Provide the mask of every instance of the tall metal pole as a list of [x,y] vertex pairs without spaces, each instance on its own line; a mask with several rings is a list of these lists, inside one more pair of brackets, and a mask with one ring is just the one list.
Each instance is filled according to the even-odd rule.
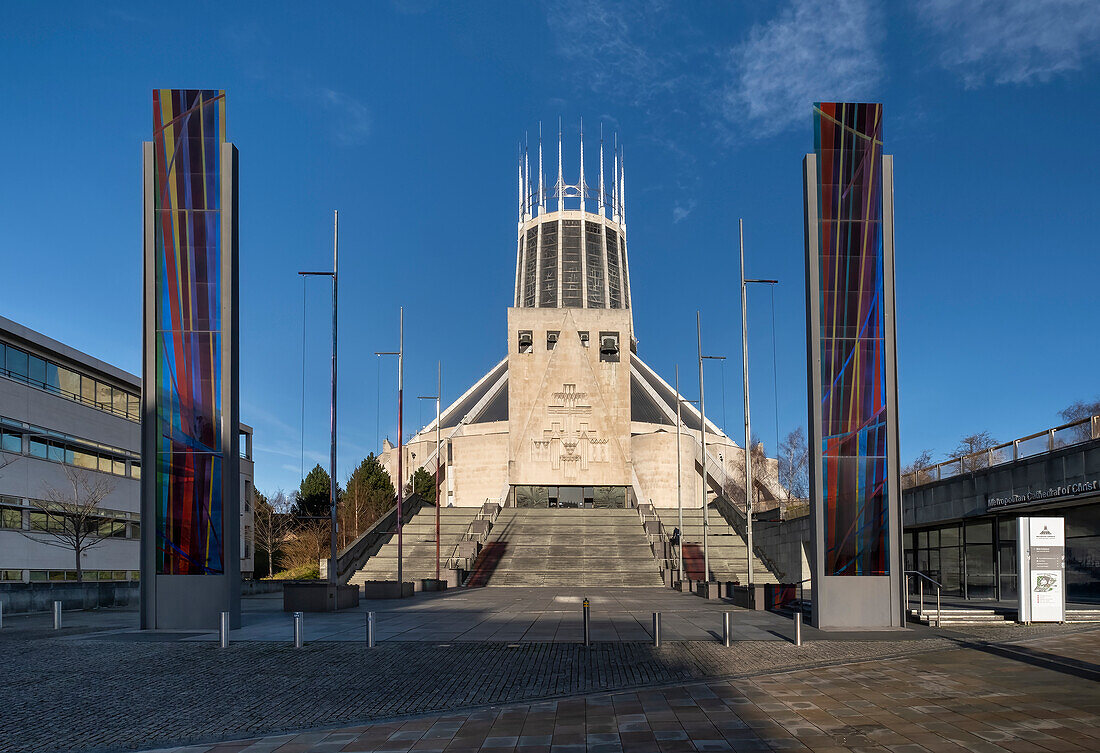
[[435,475],[436,517],[436,581],[440,580],[440,559],[441,553],[440,532],[441,528],[440,523],[441,492],[440,485],[441,450],[440,433],[440,402],[442,391],[442,366],[440,360],[437,365],[436,428],[436,471]]
[[681,415],[681,398],[678,383],[678,363],[675,368],[675,378],[677,426],[677,440],[676,444],[677,458],[677,494],[678,520],[680,539],[678,543],[679,573],[682,582],[684,578],[684,570],[682,549],[684,534],[683,511],[681,489],[682,485],[681,470],[681,432],[682,428]]
[[[337,480],[336,472],[337,462],[337,352],[338,268],[338,210],[334,210],[334,258],[332,282],[332,344],[330,424],[331,428],[330,449],[330,554],[328,572],[328,581],[331,586],[335,586],[337,582]],[[334,609],[337,602],[334,596]]]
[[402,433],[403,409],[403,306],[400,310],[399,333],[398,369],[398,425],[397,429],[398,439],[398,464],[397,517],[397,541],[398,545],[397,562],[397,571],[398,593],[403,593],[403,546],[402,527],[403,483],[403,437]]
[[745,442],[744,447],[744,486],[746,494],[747,579],[748,585],[752,586],[754,582],[753,532],[752,523],[753,514],[751,456],[752,452],[750,422],[749,378],[747,323],[747,301],[744,262],[743,219],[739,219],[740,267],[741,282],[740,286],[741,308],[743,376],[744,415]]
[[700,409],[701,423],[700,427],[701,445],[701,465],[702,469],[701,480],[701,496],[703,511],[704,576],[706,582],[710,583],[709,552],[709,544],[708,540],[709,526],[707,503],[707,470],[705,403],[704,399],[703,358],[701,344],[701,322],[700,311],[697,312],[698,366],[699,371],[700,403]]

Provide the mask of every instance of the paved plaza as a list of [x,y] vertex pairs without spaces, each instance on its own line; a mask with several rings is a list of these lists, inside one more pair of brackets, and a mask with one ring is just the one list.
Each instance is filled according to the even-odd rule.
[[267,753],[400,751],[554,753],[722,751],[890,751],[894,753],[940,753],[970,751],[977,753],[1097,751],[1100,747],[1100,642],[1092,632],[1042,640],[1037,649],[1024,643],[1007,650],[955,649],[813,669],[763,674],[753,678],[705,682],[479,710],[460,714],[434,715],[370,725],[172,749],[172,753]]
[[[8,616],[0,633],[0,644],[8,658],[0,691],[0,751],[116,751],[198,744],[189,751],[479,750],[681,750],[786,748],[896,750],[953,750],[912,735],[972,735],[995,747],[965,746],[973,750],[1077,750],[1072,747],[1032,747],[1025,720],[1057,741],[1095,728],[1100,674],[1100,631],[1088,626],[995,626],[838,634],[805,629],[805,646],[791,644],[792,620],[781,615],[748,611],[663,589],[623,589],[582,594],[563,589],[488,588],[368,604],[351,613],[306,616],[306,647],[292,648],[290,616],[281,612],[279,598],[246,598],[244,624],[223,651],[210,633],[137,631],[134,611],[66,612],[64,629],[53,632],[48,615]],[[580,602],[587,595],[593,606],[593,646],[580,646]],[[378,613],[379,644],[372,650],[363,641],[366,610]],[[735,644],[728,649],[719,642],[722,611],[733,611]],[[652,611],[663,613],[664,642],[655,649],[649,631]],[[1015,737],[986,738],[1011,724]]]

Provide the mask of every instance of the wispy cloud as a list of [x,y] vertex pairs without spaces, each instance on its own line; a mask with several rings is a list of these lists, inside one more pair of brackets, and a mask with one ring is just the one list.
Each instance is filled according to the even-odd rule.
[[1030,84],[1048,81],[1059,75],[1082,69],[1087,62],[1100,56],[1100,7],[1095,0],[927,0],[918,5],[918,15],[932,31],[940,51],[938,57],[941,66],[958,74],[967,88],[975,88],[990,82],[994,84]]
[[597,92],[611,93],[625,98],[633,105],[647,105],[656,95],[674,90],[680,77],[675,70],[676,53],[657,54],[655,42],[662,38],[668,39],[669,25],[677,21],[676,14],[666,14],[668,7],[666,0],[640,0],[629,2],[621,0],[571,0],[552,4],[547,12],[548,24],[554,36],[557,52],[567,61],[562,74],[576,76],[578,83]]
[[730,77],[722,99],[724,117],[739,136],[767,137],[809,123],[812,102],[817,101],[869,99],[880,83],[883,67],[880,50],[882,35],[881,12],[867,0],[841,0],[835,3],[822,0],[794,0],[770,21],[753,27],[745,41],[734,47],[729,57]]
[[333,134],[338,143],[345,146],[351,146],[363,143],[368,138],[371,131],[372,119],[370,109],[364,104],[348,94],[325,87],[319,91],[320,100],[334,118]]
[[672,210],[673,218],[673,223],[676,224],[687,218],[696,207],[697,201],[693,198],[689,198],[683,201],[676,200]]

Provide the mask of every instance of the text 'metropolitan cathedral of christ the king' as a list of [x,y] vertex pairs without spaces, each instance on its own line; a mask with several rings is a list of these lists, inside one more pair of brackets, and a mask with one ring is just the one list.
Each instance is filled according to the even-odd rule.
[[[478,507],[489,501],[516,508],[621,508],[651,503],[657,508],[677,508],[677,397],[672,385],[648,366],[638,354],[633,324],[623,158],[617,147],[609,162],[610,176],[605,175],[604,143],[599,144],[599,169],[586,179],[583,134],[581,138],[579,176],[575,184],[565,182],[559,131],[556,183],[544,175],[541,138],[534,161],[525,153],[520,164],[514,303],[507,313],[507,355],[441,414],[443,506]],[[743,503],[743,449],[708,419],[706,428],[708,500],[721,493]],[[703,501],[700,422],[698,407],[684,401],[681,408],[682,433],[680,439],[681,497],[685,508],[700,509]],[[406,484],[417,468],[436,469],[434,420],[404,446],[403,470]],[[769,500],[779,493],[771,460],[754,497]],[[396,448],[386,442],[382,462],[396,476]]]

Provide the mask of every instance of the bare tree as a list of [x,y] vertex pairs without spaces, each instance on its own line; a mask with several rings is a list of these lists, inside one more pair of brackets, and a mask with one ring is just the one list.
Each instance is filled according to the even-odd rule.
[[287,534],[282,549],[285,560],[284,564],[288,570],[303,570],[317,567],[322,556],[327,556],[330,542],[329,529],[329,523],[324,521],[310,520],[297,522]]
[[779,482],[789,497],[797,499],[804,499],[808,497],[808,449],[804,427],[799,426],[790,432],[779,446]]
[[270,498],[258,493],[255,498],[254,513],[255,543],[257,550],[265,552],[268,562],[268,577],[273,577],[276,557],[286,537],[289,526],[289,511],[291,504],[282,489],[278,489]]
[[[769,477],[768,462],[764,445],[758,438],[754,438],[751,449],[753,499],[753,511],[759,509],[760,503],[763,498],[762,490],[767,489]],[[744,505],[746,501],[746,494],[744,488],[744,459],[738,464],[739,470],[727,474],[727,480],[722,490],[726,498],[738,505]]]
[[[1068,423],[1089,418],[1100,415],[1100,400],[1093,401],[1077,401],[1060,412],[1063,421]],[[1075,441],[1084,441],[1094,438],[1092,432],[1093,426],[1089,423],[1085,423],[1075,428]]]
[[959,468],[960,472],[969,472],[988,467],[989,463],[988,451],[998,444],[997,440],[987,431],[984,431],[965,436],[959,440],[958,444],[951,455],[958,458],[960,464]]
[[32,529],[33,534],[44,534],[49,538],[43,539],[28,532],[23,535],[46,544],[71,550],[74,554],[78,582],[83,582],[82,555],[113,535],[115,522],[103,516],[99,508],[101,503],[114,489],[114,482],[110,477],[71,466],[61,465],[69,483],[61,490],[48,484],[44,485],[46,500],[31,500],[31,510],[44,516],[45,525]]
[[908,488],[926,483],[933,480],[928,470],[934,465],[933,460],[933,451],[929,449],[925,449],[910,463],[901,469],[902,475],[902,488]]

